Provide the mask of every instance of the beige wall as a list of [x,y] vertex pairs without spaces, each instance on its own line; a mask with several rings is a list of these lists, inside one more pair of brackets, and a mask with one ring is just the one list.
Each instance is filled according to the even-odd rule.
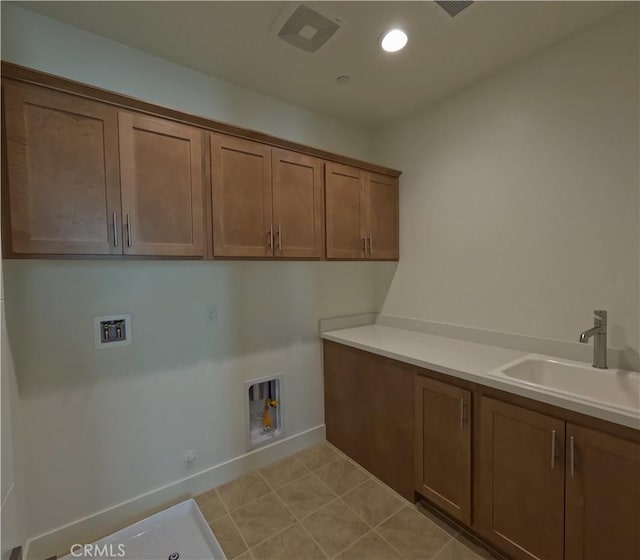
[[[244,381],[278,373],[284,374],[285,392],[283,402],[288,436],[323,424],[321,355],[317,322],[322,317],[374,311],[374,275],[371,263],[168,262],[112,262],[10,261],[4,263],[9,333],[19,384],[18,412],[23,428],[17,452],[26,485],[27,536],[33,537],[241,455],[245,452]],[[203,75],[11,5],[2,5],[2,59],[173,107],[360,158],[369,158],[369,135],[362,130]],[[134,345],[120,349],[94,350],[91,328],[94,315],[132,313]],[[218,323],[207,324],[205,307],[210,304],[218,305]],[[187,450],[194,450],[198,457],[190,470],[183,461]]]
[[2,267],[0,262],[0,413],[1,445],[0,456],[1,460],[0,471],[0,558],[4,560],[8,559],[13,548],[23,544],[25,536],[25,529],[23,499],[25,495],[23,481],[16,467],[15,443],[22,437],[18,429],[17,414],[18,399],[16,373],[13,362],[12,353],[8,339],[8,333],[5,310],[5,303],[4,284],[2,276]]
[[397,268],[386,266],[379,269],[379,305],[385,314],[575,342],[580,331],[592,325],[592,309],[606,308],[610,315],[610,345],[639,351],[639,316],[639,62],[637,5],[542,51],[418,114],[378,131],[375,145],[377,160],[402,170],[400,215],[401,259]]

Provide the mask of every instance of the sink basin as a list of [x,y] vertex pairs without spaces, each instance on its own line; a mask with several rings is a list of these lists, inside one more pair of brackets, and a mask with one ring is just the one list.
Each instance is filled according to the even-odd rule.
[[616,369],[597,369],[586,363],[560,359],[536,354],[530,354],[525,357],[505,365],[488,374],[520,384],[571,397],[572,399],[605,405],[610,408],[640,416],[640,373]]

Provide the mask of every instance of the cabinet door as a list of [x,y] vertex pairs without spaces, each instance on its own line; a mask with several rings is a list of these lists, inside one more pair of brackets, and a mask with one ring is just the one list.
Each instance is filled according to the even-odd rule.
[[202,131],[188,126],[142,115],[120,112],[119,120],[122,202],[125,234],[125,253],[132,255],[182,256],[204,256],[203,169]]
[[399,256],[398,225],[398,198],[399,192],[397,179],[387,176],[371,173],[367,173],[366,193],[367,211],[365,228],[367,237],[369,258],[380,260],[397,260]]
[[120,188],[118,170],[118,148],[117,111],[109,106],[61,93],[29,85],[7,83],[3,84],[10,216],[10,236],[13,253],[21,254],[74,254],[103,255],[121,253],[120,208]]
[[325,163],[326,231],[326,250],[328,259],[362,259],[366,258],[365,222],[366,218],[365,199],[365,172],[359,169],[333,163]]
[[286,258],[310,258],[319,259],[322,255],[323,165],[322,161],[316,158],[283,150],[272,149],[273,196],[273,217],[275,232],[275,256]]
[[564,422],[548,416],[482,396],[480,404],[480,435],[478,491],[478,528],[487,539],[516,559],[531,559],[562,560],[564,551]]
[[566,560],[640,559],[640,444],[579,426],[567,424],[566,501]]
[[273,257],[274,236],[272,214],[271,148],[265,145],[225,135],[211,134],[212,215],[213,219],[213,256],[240,257]]
[[471,393],[467,390],[416,374],[415,382],[416,442],[416,491],[424,496],[455,517],[466,523],[470,523],[471,487]]
[[412,501],[414,497],[414,370],[412,366],[325,340],[324,345],[325,412],[327,440],[403,496]]

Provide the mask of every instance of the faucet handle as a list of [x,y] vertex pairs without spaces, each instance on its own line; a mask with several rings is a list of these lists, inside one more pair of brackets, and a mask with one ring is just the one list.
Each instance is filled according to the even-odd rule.
[[606,326],[607,324],[607,311],[605,310],[594,310],[594,323],[598,326]]

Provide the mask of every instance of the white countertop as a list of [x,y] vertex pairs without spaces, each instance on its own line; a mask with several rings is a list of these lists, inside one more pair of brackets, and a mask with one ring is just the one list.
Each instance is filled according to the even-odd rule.
[[605,403],[599,403],[572,396],[561,395],[541,388],[528,386],[489,375],[490,371],[527,355],[527,352],[513,350],[408,330],[373,324],[359,327],[338,330],[321,333],[322,338],[420,367],[515,394],[563,408],[640,430],[640,409],[637,414],[612,409]]

